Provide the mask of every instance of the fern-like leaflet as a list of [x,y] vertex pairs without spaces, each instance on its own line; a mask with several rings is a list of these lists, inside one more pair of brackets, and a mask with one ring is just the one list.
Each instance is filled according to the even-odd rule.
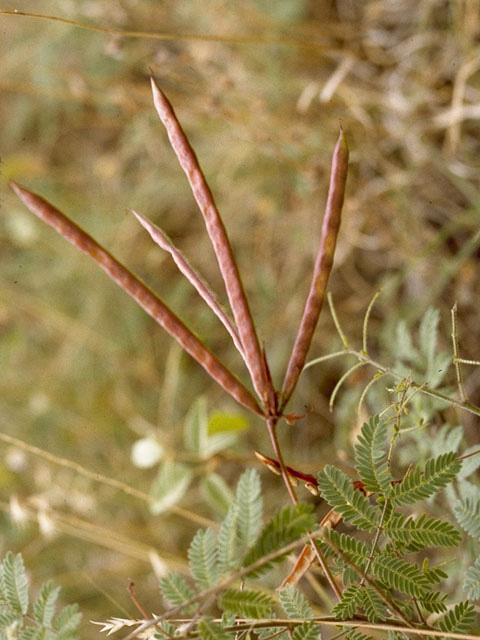
[[318,475],[318,482],[320,491],[322,496],[339,515],[347,522],[351,523],[359,529],[371,532],[375,530],[380,518],[380,512],[378,508],[371,505],[365,495],[359,490],[354,489],[351,479],[343,472],[328,464]]

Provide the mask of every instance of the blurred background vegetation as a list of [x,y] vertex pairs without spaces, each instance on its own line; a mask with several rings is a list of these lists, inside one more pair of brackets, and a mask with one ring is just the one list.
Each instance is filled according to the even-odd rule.
[[[244,372],[226,334],[128,211],[131,206],[163,227],[219,292],[223,290],[203,222],[152,105],[148,76],[151,67],[189,135],[207,175],[233,243],[257,325],[278,385],[292,346],[317,249],[332,152],[341,119],[350,143],[351,161],[343,223],[330,287],[345,332],[359,341],[365,309],[376,289],[384,288],[371,316],[370,349],[386,365],[394,361],[394,328],[400,319],[414,329],[429,306],[440,308],[441,347],[449,351],[450,307],[458,300],[461,356],[479,359],[480,227],[480,3],[476,0],[323,0],[217,0],[161,2],[154,0],[3,0],[1,8],[48,14],[104,28],[165,34],[165,38],[127,37],[24,16],[0,15],[1,210],[0,215],[0,419],[3,432],[147,493],[159,467],[140,468],[131,462],[132,445],[147,436],[160,441],[167,459],[193,464],[181,440],[186,415],[201,394],[215,420],[220,413],[247,424],[236,445],[192,466],[195,479],[213,471],[233,487],[244,465],[254,465],[253,448],[272,455],[260,422],[246,415],[120,290],[86,258],[34,218],[7,188],[10,177],[40,193],[79,223],[151,285],[244,380]],[[194,482],[180,502],[184,511],[151,516],[146,502],[3,442],[0,462],[2,550],[20,550],[39,581],[51,576],[65,588],[64,599],[79,602],[87,619],[137,615],[125,589],[129,577],[136,579],[138,596],[148,610],[159,610],[155,571],[183,565],[186,546],[197,527],[192,514],[215,518],[215,511],[203,497],[202,483]],[[362,369],[349,379],[333,413],[328,410],[328,398],[343,369],[343,362],[332,361],[306,371],[290,405],[292,411],[312,410],[307,418],[280,432],[287,461],[313,473],[327,461],[347,460],[358,424],[354,405],[373,372]],[[310,354],[311,359],[340,348],[330,316],[324,309]],[[446,417],[463,423],[469,446],[478,440],[478,426],[470,415]],[[288,500],[280,481],[264,473],[274,504]],[[471,400],[479,404],[478,370],[468,369],[465,382]]]

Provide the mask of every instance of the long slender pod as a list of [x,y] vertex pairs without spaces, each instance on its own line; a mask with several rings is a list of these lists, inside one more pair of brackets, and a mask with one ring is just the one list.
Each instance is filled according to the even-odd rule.
[[311,284],[300,325],[285,376],[282,391],[282,399],[281,408],[285,407],[296,385],[305,362],[325,296],[329,276],[332,268],[337,236],[339,230],[347,178],[349,150],[342,127],[333,155],[327,203],[322,226],[320,245],[316,260]]
[[240,336],[247,365],[256,391],[266,407],[272,407],[274,394],[272,387],[267,378],[261,350],[253,321],[238,269],[227,234],[210,189],[194,152],[180,124],[170,103],[158,86],[152,76],[151,83],[155,108],[166,130],[172,147],[187,178],[196,201],[204,218],[207,230],[213,246],[226,289],[229,301]]
[[216,295],[198,272],[193,267],[185,256],[174,244],[165,232],[149,220],[132,209],[132,212],[140,223],[148,232],[155,243],[170,254],[178,269],[191,284],[223,324],[231,336],[234,343],[238,351],[243,355],[243,348],[236,328],[219,301]]
[[71,220],[43,198],[23,188],[11,181],[11,185],[16,194],[33,213],[54,229],[76,247],[88,255],[161,326],[202,366],[214,380],[242,405],[257,414],[264,414],[249,391],[210,351],[200,340],[165,304],[157,295],[89,235]]

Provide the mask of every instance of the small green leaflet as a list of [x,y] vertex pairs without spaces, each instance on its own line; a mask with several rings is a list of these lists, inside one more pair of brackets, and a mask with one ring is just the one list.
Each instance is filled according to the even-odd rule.
[[222,477],[215,473],[208,473],[202,480],[202,492],[206,501],[215,512],[222,517],[225,517],[228,512],[230,506],[234,500],[234,496],[231,490]]
[[258,473],[255,469],[247,469],[241,476],[237,486],[235,502],[238,508],[238,533],[239,543],[247,547],[251,547],[257,538],[262,528],[263,500],[261,493],[261,488],[260,477]]
[[415,597],[422,597],[425,591],[429,586],[429,582],[426,576],[418,567],[407,562],[401,558],[387,554],[378,554],[375,559],[372,567],[373,573],[390,587],[394,588],[403,593]]
[[454,508],[454,512],[458,522],[463,529],[473,538],[480,539],[480,496],[476,497],[470,497],[458,502],[457,503]]
[[423,473],[418,466],[408,473],[402,481],[394,486],[389,497],[394,505],[410,504],[430,497],[450,483],[461,468],[461,461],[457,460],[457,453],[453,451],[431,459],[427,461]]
[[[286,506],[279,511],[274,516],[264,527],[257,541],[247,554],[242,563],[244,567],[251,565],[264,557],[296,540],[315,527],[316,517],[312,512],[313,506],[302,503],[297,503],[299,504]],[[276,563],[280,562],[286,554],[282,555],[264,564],[250,574],[251,576],[260,574],[269,569]]]
[[54,614],[55,604],[59,595],[60,587],[54,587],[52,580],[48,582],[44,584],[36,601],[33,610],[35,619],[43,625],[48,627],[51,623]]
[[469,631],[476,617],[474,606],[469,601],[464,601],[459,603],[438,621],[438,625],[441,631],[448,632],[465,632]]
[[386,495],[390,493],[392,478],[388,468],[386,451],[388,431],[388,427],[386,422],[380,420],[379,416],[374,416],[366,423],[362,427],[355,450],[356,469],[364,485],[366,490],[375,493],[382,493]]
[[475,562],[473,566],[469,567],[465,575],[465,579],[463,585],[463,589],[468,597],[474,600],[480,599],[480,557],[478,557]]
[[28,591],[28,583],[25,568],[21,554],[14,555],[10,550],[6,555],[0,567],[0,584],[3,597],[13,612],[25,615],[28,609],[29,600]]
[[217,538],[215,533],[211,528],[198,530],[192,541],[188,551],[188,554],[191,573],[200,589],[208,588],[216,584],[220,576],[218,560],[218,555]]
[[351,523],[361,530],[370,531],[374,531],[380,519],[380,512],[378,508],[370,504],[365,495],[360,490],[355,490],[351,479],[344,473],[340,470],[330,465],[326,465],[323,470],[318,475],[319,489],[323,497],[337,513],[342,516],[345,521]]
[[292,640],[321,640],[320,630],[319,626],[311,622],[305,622],[295,628],[292,635]]
[[202,618],[199,622],[197,629],[198,629],[200,636],[202,640],[233,640],[234,636],[233,634],[224,630],[221,625],[210,618]]
[[291,584],[287,584],[284,588],[279,591],[279,597],[281,605],[287,615],[288,618],[293,619],[307,619],[313,617],[313,612],[311,606],[301,592]]
[[241,589],[232,588],[225,591],[222,595],[220,601],[220,607],[228,612],[234,613],[241,617],[258,619],[271,617],[273,608],[277,602],[269,595],[261,591],[249,589],[239,590]]
[[[162,594],[165,599],[170,606],[178,606],[189,600],[194,594],[192,590],[183,577],[179,574],[175,572],[170,572],[160,579],[159,587]],[[193,609],[190,605],[189,610]],[[188,611],[187,607],[183,610]]]
[[170,460],[166,460],[162,465],[157,476],[152,485],[151,490],[153,501],[150,508],[152,514],[157,515],[178,503],[185,493],[190,483],[192,476],[192,471],[187,465]]
[[451,525],[445,521],[433,518],[429,518],[424,514],[416,521],[395,512],[386,524],[384,528],[385,534],[394,540],[401,542],[405,544],[415,543],[417,549],[428,547],[444,547],[457,546],[461,539],[459,531]]
[[353,584],[344,589],[341,602],[340,602],[333,607],[333,612],[336,618],[340,620],[346,620],[354,617],[358,607],[362,601],[362,588],[357,584]]

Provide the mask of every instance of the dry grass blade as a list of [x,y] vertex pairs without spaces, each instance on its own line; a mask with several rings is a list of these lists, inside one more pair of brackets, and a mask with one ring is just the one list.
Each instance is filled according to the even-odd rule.
[[18,196],[31,211],[75,246],[88,255],[159,324],[206,370],[211,377],[242,405],[260,415],[264,415],[250,392],[209,350],[161,300],[161,299],[89,235],[57,209],[41,197],[11,182],[12,187]]
[[243,355],[243,348],[237,331],[218,299],[216,295],[202,277],[192,266],[182,252],[176,247],[168,236],[157,226],[134,210],[131,210],[140,223],[148,232],[155,243],[170,254],[179,270],[192,285],[220,320],[231,336],[238,351]]
[[337,236],[340,224],[348,170],[348,146],[342,128],[333,155],[329,188],[326,209],[322,227],[321,241],[315,264],[313,276],[303,314],[284,380],[282,392],[282,408],[286,405],[297,383],[300,374],[303,368],[323,303],[329,276],[332,268]]
[[210,190],[195,154],[177,118],[171,105],[152,77],[151,81],[154,103],[158,114],[166,129],[171,145],[188,180],[195,199],[202,213],[217,259],[242,344],[246,362],[256,391],[267,407],[272,405],[273,390],[268,380],[258,339],[246,297],[230,243],[224,226]]

